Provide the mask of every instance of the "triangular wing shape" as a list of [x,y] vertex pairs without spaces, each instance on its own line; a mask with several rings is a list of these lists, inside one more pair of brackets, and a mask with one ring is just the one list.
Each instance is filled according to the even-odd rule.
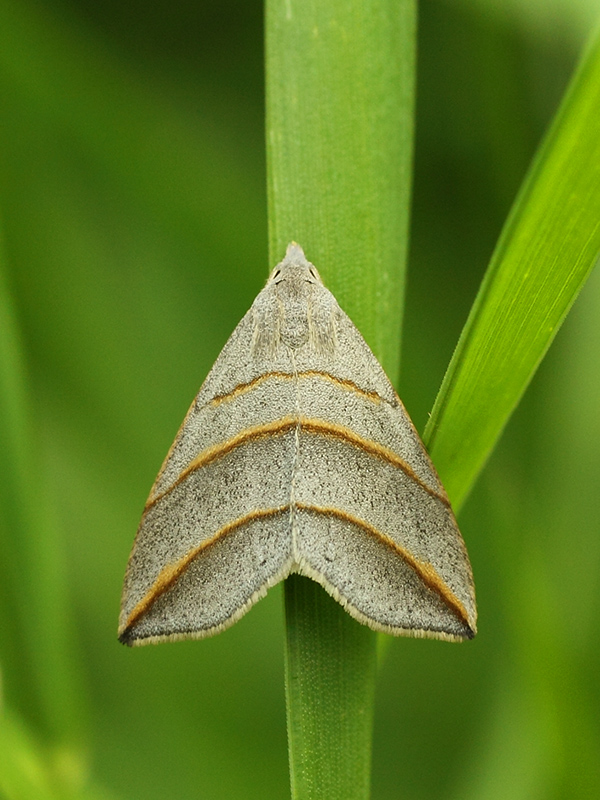
[[[220,354],[193,403],[164,462],[147,501],[128,564],[124,583],[118,636],[125,644],[139,644],[167,639],[198,638],[211,635],[231,625],[275,583],[288,575],[293,562],[292,553],[289,489],[296,444],[295,395],[292,383],[281,388],[263,376],[269,371],[263,360],[251,358],[253,317],[252,309],[240,322]],[[282,363],[289,373],[292,361]]]
[[477,626],[472,575],[467,553],[441,482],[405,410],[382,369],[353,323],[342,311],[298,246],[293,245],[228,341],[192,405],[151,492],[128,565],[120,621],[120,639],[128,644],[211,635],[236,621],[272,585],[294,570],[317,580],[359,621],[387,633],[454,639],[472,638]]
[[310,372],[302,354],[298,353],[298,393],[302,419],[295,485],[299,511],[297,524],[301,571],[321,583],[354,617],[376,629],[390,633],[455,639],[472,638],[476,629],[476,609],[472,574],[467,552],[444,489],[408,415],[375,357],[350,319],[340,309],[337,328],[338,347],[320,372]]

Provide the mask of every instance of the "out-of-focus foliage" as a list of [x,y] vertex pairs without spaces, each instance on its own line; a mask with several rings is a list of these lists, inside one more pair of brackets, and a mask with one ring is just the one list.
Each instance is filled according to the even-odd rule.
[[[4,0],[0,7],[0,209],[6,282],[24,364],[34,500],[55,548],[45,564],[0,562],[3,604],[0,659],[3,676],[2,702],[23,722],[3,726],[32,785],[49,786],[42,762],[57,741],[89,754],[91,781],[116,798],[259,798],[288,796],[281,599],[279,587],[230,630],[210,640],[128,651],[115,641],[121,578],[145,497],[187,406],[224,341],[261,286],[268,269],[263,124],[262,7],[257,1],[155,3]],[[600,281],[593,276],[534,380],[459,519],[474,565],[480,611],[480,633],[468,646],[406,639],[392,642],[379,679],[374,744],[373,798],[582,798],[600,795],[599,752],[600,557],[598,476],[600,468]],[[537,3],[523,16],[515,2],[420,3],[416,163],[401,394],[421,431],[505,217],[544,128],[555,111],[593,17],[585,4],[555,3],[552,17]],[[40,591],[54,585],[61,620],[34,618],[37,578]],[[36,637],[48,652],[48,671],[71,670],[68,690],[61,681],[45,690]],[[53,731],[51,703],[77,706]],[[15,464],[5,457],[0,462],[4,487]],[[64,553],[64,581],[55,565]],[[19,535],[18,529],[4,526],[3,536]]]

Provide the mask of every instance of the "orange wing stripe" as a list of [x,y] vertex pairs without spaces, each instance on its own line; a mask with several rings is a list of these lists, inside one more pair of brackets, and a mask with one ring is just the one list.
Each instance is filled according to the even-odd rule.
[[258,426],[248,428],[226,441],[212,446],[201,452],[188,466],[167,489],[155,496],[148,499],[144,511],[150,508],[179,485],[191,474],[249,441],[285,433],[297,426],[298,422],[297,417],[287,416],[275,421]]
[[365,439],[346,427],[316,419],[287,416],[275,421],[246,429],[230,439],[206,449],[200,453],[167,489],[146,501],[145,512],[179,485],[192,473],[249,441],[286,433],[299,425],[302,432],[332,437],[345,441],[401,470],[415,483],[446,506],[451,507],[447,496],[438,492],[418,477],[411,467],[391,449],[372,441]]
[[[438,595],[453,613],[463,621],[467,626],[471,627],[468,614],[463,604],[456,596],[429,562],[422,562],[390,537],[365,521],[338,509],[314,506],[298,502],[295,507],[300,511],[333,517],[352,524],[368,533],[401,557],[410,568],[414,570],[424,584]],[[291,506],[283,506],[277,508],[256,510],[224,526],[211,537],[206,539],[177,561],[164,567],[156,578],[152,587],[132,610],[120,634],[130,628],[147,612],[157,599],[174,585],[196,557],[230,533],[257,519],[265,519],[289,512]]]
[[143,616],[159,597],[171,588],[184,572],[193,560],[204,551],[232,532],[255,520],[269,518],[289,511],[289,505],[272,509],[258,509],[231,522],[221,528],[211,537],[204,540],[176,562],[169,564],[162,569],[151,588],[142,599],[138,602],[129,615],[120,635],[137,622],[139,618]]
[[302,503],[296,503],[297,510],[333,517],[350,523],[362,529],[399,555],[416,573],[425,585],[438,594],[451,611],[470,627],[468,614],[463,604],[456,596],[437,572],[431,563],[420,561],[407,550],[396,542],[389,536],[363,520],[347,513],[334,508],[325,508]]
[[239,384],[230,391],[224,394],[215,396],[208,404],[216,406],[224,402],[227,402],[246,392],[251,390],[256,386],[265,381],[272,378],[287,380],[291,380],[315,377],[319,377],[331,382],[343,389],[350,391],[377,404],[384,401],[382,397],[376,392],[363,389],[352,381],[339,378],[326,372],[315,370],[305,370],[296,374],[276,371],[267,372],[258,376],[249,382]]
[[315,419],[301,418],[301,431],[337,438],[352,444],[367,453],[381,459],[402,470],[411,480],[445,505],[450,508],[450,502],[445,494],[441,494],[419,478],[406,461],[399,456],[391,449],[372,441],[363,438],[347,427]]

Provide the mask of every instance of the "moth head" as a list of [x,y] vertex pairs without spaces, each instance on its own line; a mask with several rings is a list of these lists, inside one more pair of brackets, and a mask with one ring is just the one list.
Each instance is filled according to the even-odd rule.
[[304,252],[301,246],[292,241],[287,248],[285,258],[272,271],[267,282],[267,286],[271,284],[277,285],[285,281],[306,282],[314,284],[323,285],[322,281],[317,270],[313,264],[306,259]]

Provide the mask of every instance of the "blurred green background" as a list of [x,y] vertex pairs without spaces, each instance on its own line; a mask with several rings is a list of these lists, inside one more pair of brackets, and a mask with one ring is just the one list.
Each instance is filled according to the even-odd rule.
[[[57,641],[71,643],[68,683],[51,689],[60,708],[76,700],[58,734],[82,744],[95,782],[113,798],[281,798],[289,796],[283,682],[283,622],[280,586],[236,625],[214,639],[130,650],[117,644],[116,627],[122,577],[143,504],[170,442],[209,367],[267,276],[262,4],[256,0],[120,2],[3,0],[0,6],[0,220],[3,259],[25,362],[35,481],[32,496],[64,563],[65,597],[56,596]],[[404,639],[391,641],[382,662],[376,707],[373,800],[400,798],[588,798],[600,796],[600,590],[600,323],[600,275],[590,279],[458,520],[473,560],[480,614],[479,635],[465,645]],[[413,218],[400,395],[421,431],[511,202],[599,12],[596,1],[425,0],[419,7],[417,118]],[[26,597],[37,589],[25,563],[8,563],[5,547],[1,578],[3,700],[43,743],[54,741],[30,685],[36,667],[36,640],[17,649],[34,631],[9,622],[32,605]],[[10,487],[12,461],[0,460],[0,482]]]

